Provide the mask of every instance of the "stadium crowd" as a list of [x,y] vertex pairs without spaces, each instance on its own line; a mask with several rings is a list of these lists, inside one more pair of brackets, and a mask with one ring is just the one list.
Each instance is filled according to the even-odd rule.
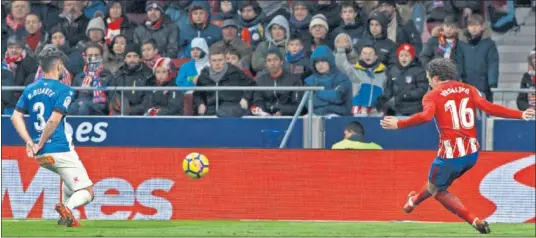
[[[499,56],[496,44],[490,37],[492,31],[507,31],[515,24],[514,7],[507,1],[495,1],[485,5],[483,0],[438,0],[416,1],[405,0],[353,1],[320,0],[316,1],[268,1],[258,0],[238,1],[220,0],[198,1],[185,0],[171,1],[106,1],[102,0],[80,1],[16,1],[2,2],[2,86],[26,86],[42,76],[36,57],[44,45],[51,43],[63,51],[68,59],[61,82],[69,85],[98,88],[109,86],[129,86],[188,87],[192,90],[132,91],[119,92],[111,91],[78,91],[69,111],[70,115],[216,115],[222,117],[238,117],[246,115],[273,116],[294,115],[303,93],[280,91],[252,92],[235,91],[219,92],[196,91],[195,86],[323,86],[326,90],[315,93],[313,113],[317,115],[336,116],[411,115],[422,110],[421,100],[429,87],[424,68],[431,59],[442,57],[453,59],[458,69],[458,80],[474,85],[489,101],[493,100],[491,89],[498,86]],[[535,48],[529,56],[528,69],[521,82],[521,87],[534,88],[536,81]],[[2,114],[13,110],[20,92],[2,91]],[[519,94],[518,105],[521,110],[536,106],[536,94]]]

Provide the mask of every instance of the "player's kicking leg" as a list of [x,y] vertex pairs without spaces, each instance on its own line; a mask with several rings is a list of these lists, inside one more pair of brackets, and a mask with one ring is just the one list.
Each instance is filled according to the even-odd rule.
[[481,233],[486,234],[490,233],[491,231],[487,222],[480,219],[466,209],[458,198],[458,197],[446,190],[451,185],[454,180],[458,178],[471,168],[473,167],[479,154],[475,153],[461,158],[448,160],[437,158],[432,165],[429,176],[429,182],[423,187],[419,193],[411,192],[408,196],[408,200],[403,208],[404,212],[409,213],[413,211],[415,207],[428,198],[432,196],[448,210],[464,220],[470,224]]
[[93,197],[92,186],[75,191],[64,206],[62,202],[57,204],[55,209],[60,215],[60,219],[58,222],[59,225],[64,225],[70,227],[75,227],[80,226],[80,223],[77,221],[72,212],[76,208],[85,205],[92,201],[94,196]]

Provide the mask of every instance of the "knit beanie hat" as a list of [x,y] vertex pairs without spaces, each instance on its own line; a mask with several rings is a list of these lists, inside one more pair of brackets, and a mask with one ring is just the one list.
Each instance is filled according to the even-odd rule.
[[414,47],[410,44],[404,43],[406,44],[403,44],[398,48],[396,52],[396,56],[399,57],[399,55],[403,50],[408,51],[410,55],[411,55],[414,60],[416,56],[416,52]]
[[100,17],[96,17],[90,20],[86,29],[86,36],[90,37],[89,36],[89,31],[92,30],[100,30],[103,32],[103,36],[105,34],[106,30],[104,20]]
[[145,9],[147,13],[150,9],[157,9],[162,13],[166,12],[164,10],[164,6],[163,1],[157,0],[151,0],[146,2],[146,7]]
[[125,55],[126,55],[131,52],[133,52],[137,54],[141,57],[142,53],[141,55],[141,48],[139,44],[133,43],[128,43],[126,48],[125,51]]
[[313,16],[311,21],[309,25],[309,29],[310,29],[317,25],[321,25],[324,26],[329,32],[329,26],[327,22],[327,18],[322,14],[318,14],[314,16]]
[[272,47],[270,48],[269,48],[267,52],[266,57],[271,54],[274,54],[279,57],[280,60],[283,60],[284,58],[280,50],[278,49],[280,48]]

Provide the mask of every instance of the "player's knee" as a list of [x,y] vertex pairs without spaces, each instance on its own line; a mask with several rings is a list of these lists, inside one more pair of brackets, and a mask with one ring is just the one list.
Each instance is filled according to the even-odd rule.
[[437,187],[433,184],[432,183],[428,183],[428,190],[432,195],[436,195],[437,193],[441,191],[441,189]]
[[87,192],[91,195],[90,196],[89,202],[92,202],[94,199],[94,195],[93,186],[93,185],[79,190],[84,190],[89,191]]

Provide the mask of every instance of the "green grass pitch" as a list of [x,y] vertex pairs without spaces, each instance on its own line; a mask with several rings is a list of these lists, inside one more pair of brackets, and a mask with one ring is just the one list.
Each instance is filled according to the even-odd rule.
[[[466,223],[428,223],[406,222],[318,222],[296,221],[102,221],[82,221],[82,227],[70,228],[57,226],[56,221],[44,220],[14,220],[2,219],[2,236],[62,236],[66,237],[87,236],[223,236],[480,236],[480,234]],[[535,236],[536,225],[532,224],[490,224],[492,232],[489,236]]]

